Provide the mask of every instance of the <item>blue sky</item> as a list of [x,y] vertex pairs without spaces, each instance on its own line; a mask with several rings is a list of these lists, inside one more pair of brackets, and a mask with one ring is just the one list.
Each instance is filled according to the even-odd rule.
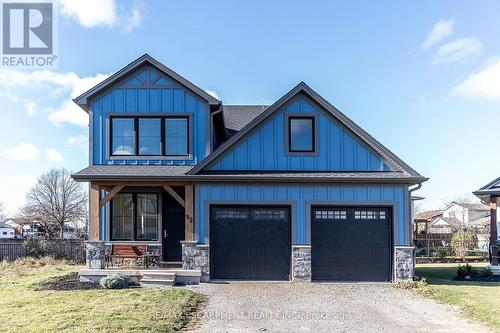
[[59,64],[56,71],[20,71],[0,68],[0,155],[3,162],[0,166],[0,201],[4,201],[12,215],[23,202],[24,194],[34,183],[39,175],[52,167],[65,167],[76,172],[88,164],[86,114],[71,104],[70,99],[143,54],[148,53],[204,89],[215,92],[226,104],[244,103],[271,104],[299,82],[304,81],[422,174],[431,178],[417,194],[427,197],[424,203],[426,208],[439,207],[444,200],[463,196],[499,176],[500,154],[498,135],[500,120],[500,26],[498,1],[482,1],[480,6],[473,2],[443,1],[375,1],[309,1],[120,1],[106,0],[76,1],[62,0],[59,9]]

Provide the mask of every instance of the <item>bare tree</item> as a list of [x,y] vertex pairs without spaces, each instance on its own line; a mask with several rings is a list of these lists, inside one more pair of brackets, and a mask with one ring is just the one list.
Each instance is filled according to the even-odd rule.
[[5,206],[4,202],[1,202],[0,200],[0,222],[5,220],[6,219],[5,212]]
[[87,212],[87,195],[80,185],[72,179],[69,172],[64,169],[53,169],[39,177],[36,185],[27,193],[25,206],[21,209],[20,220],[26,223],[31,223],[36,222],[41,224],[49,234],[53,226],[57,224],[59,231],[59,237],[63,239],[64,228],[67,223],[71,222],[76,224],[85,223]]

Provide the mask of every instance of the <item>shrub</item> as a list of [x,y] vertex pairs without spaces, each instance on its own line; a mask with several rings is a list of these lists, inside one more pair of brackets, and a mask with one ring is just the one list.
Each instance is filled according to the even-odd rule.
[[104,277],[100,280],[100,284],[102,288],[109,289],[123,289],[127,287],[128,285],[129,279],[127,276],[117,273]]
[[493,275],[493,271],[488,267],[479,271],[478,275],[481,277],[488,278],[492,277]]
[[477,276],[477,272],[472,266],[467,263],[464,265],[459,265],[456,275],[458,279],[459,278],[462,279],[468,276],[472,277]]
[[440,247],[437,247],[435,253],[438,258],[443,259],[449,255],[449,252],[447,248],[443,246],[438,246]]

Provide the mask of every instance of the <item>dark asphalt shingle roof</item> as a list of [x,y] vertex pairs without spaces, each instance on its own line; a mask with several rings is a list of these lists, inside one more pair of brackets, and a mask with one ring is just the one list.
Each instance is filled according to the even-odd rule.
[[404,183],[415,183],[415,178],[401,172],[310,172],[288,171],[274,171],[270,172],[242,171],[205,172],[195,175],[190,175],[186,174],[193,166],[153,165],[93,165],[82,170],[73,175],[73,178],[80,181],[113,180],[165,180],[214,181],[247,181],[251,182],[256,181],[288,182],[292,181],[305,182],[344,182],[348,183],[355,182],[371,182]]
[[226,127],[229,131],[229,134],[231,134],[239,131],[268,108],[268,105],[223,105],[223,111],[224,119]]
[[181,176],[186,174],[194,166],[174,165],[92,165],[78,172],[73,175],[74,179],[94,177],[115,177],[119,176],[128,177],[158,177]]

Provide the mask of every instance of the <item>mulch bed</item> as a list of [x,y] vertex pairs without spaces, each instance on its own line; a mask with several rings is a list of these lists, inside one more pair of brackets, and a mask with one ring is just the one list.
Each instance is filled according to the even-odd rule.
[[34,290],[49,290],[62,291],[81,290],[102,289],[98,283],[88,282],[80,282],[79,277],[77,272],[74,272],[61,276],[47,279],[39,283],[34,286]]

